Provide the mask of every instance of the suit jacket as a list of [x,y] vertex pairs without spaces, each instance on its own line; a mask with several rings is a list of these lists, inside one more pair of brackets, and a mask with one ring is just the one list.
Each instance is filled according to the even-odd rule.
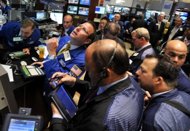
[[[75,65],[81,69],[81,71],[84,71],[85,61],[85,49],[87,49],[83,46],[82,46],[75,49],[69,51],[71,58],[70,60],[65,60],[64,54],[62,54],[58,56],[54,59],[50,60],[49,61],[47,57],[46,60],[47,60],[44,64],[44,70],[46,74],[47,78],[51,78],[51,77],[54,73],[59,71],[62,72],[67,73],[71,73],[71,68]],[[70,41],[70,37],[68,36],[64,36],[66,37],[62,37],[59,41],[59,45],[56,51],[58,53],[61,48]]]
[[169,100],[171,101],[175,101],[179,103],[188,110],[190,111],[190,95],[189,95],[184,92],[179,91],[176,89],[175,89],[171,91],[155,97],[151,100],[147,108],[145,109],[144,114],[143,120],[142,131],[184,131],[188,131],[190,128],[190,117],[185,114],[179,110],[174,107],[167,104],[164,102]]
[[[184,35],[185,27],[181,26],[177,31],[173,37],[172,36],[172,40],[180,36],[183,36]],[[168,40],[169,36],[170,35],[172,30],[174,27],[170,26],[170,29],[169,27],[168,31],[164,37],[164,42],[166,42]]]
[[85,130],[90,131],[94,131],[117,130],[121,131],[124,130],[128,131],[134,130],[132,131],[138,130],[139,125],[143,109],[143,93],[142,91],[137,84],[132,78],[128,78],[114,85],[109,88],[104,92],[103,93],[92,98],[89,102],[85,104],[80,108],[79,109],[75,117],[66,125],[62,124],[63,120],[59,119],[53,119],[52,122],[51,126],[51,130],[56,131],[72,130],[79,131]]

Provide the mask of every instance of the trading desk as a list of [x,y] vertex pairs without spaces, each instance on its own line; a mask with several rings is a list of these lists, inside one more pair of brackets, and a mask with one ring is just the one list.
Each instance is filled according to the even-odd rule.
[[[44,77],[40,77],[29,79],[24,79],[22,75],[21,74],[17,75],[16,76],[13,72],[14,80],[14,82],[9,82],[9,80],[7,72],[3,69],[1,65],[0,66],[0,123],[1,125],[4,118],[4,116],[9,112],[14,113],[18,113],[19,106],[20,107],[27,107],[32,108],[32,114],[35,115],[40,115],[44,116],[45,111],[45,102],[44,102],[42,94],[43,90],[43,82]],[[30,55],[26,57],[21,59],[16,60],[12,60],[10,64],[17,65],[18,67],[22,66],[20,64],[20,61],[24,60],[25,61],[29,64],[30,64],[33,62]],[[34,56],[38,57],[35,55],[34,55]],[[1,63],[4,64],[6,63]]]

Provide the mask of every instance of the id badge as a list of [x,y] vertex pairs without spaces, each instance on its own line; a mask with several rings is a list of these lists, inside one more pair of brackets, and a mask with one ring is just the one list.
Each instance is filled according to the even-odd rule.
[[20,37],[13,37],[13,42],[18,42],[24,40]]
[[63,53],[65,61],[71,60],[71,56],[69,51],[64,51]]

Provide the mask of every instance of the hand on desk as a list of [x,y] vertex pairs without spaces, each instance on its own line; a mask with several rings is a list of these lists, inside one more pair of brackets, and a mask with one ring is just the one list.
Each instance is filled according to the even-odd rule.
[[41,68],[43,68],[43,62],[35,62],[30,65],[36,65],[40,67]]
[[65,84],[70,86],[74,86],[76,81],[76,78],[65,73],[59,72],[57,72],[52,75],[52,79],[56,78],[60,78],[59,79],[58,83],[61,84]]

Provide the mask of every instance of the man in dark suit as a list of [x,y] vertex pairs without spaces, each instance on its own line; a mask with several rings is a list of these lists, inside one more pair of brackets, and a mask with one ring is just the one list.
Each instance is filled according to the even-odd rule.
[[[143,109],[143,93],[139,86],[134,79],[129,76],[126,72],[129,66],[129,61],[128,56],[124,48],[119,44],[112,40],[105,39],[105,40],[96,41],[87,48],[86,53],[86,69],[91,80],[91,89],[84,100],[84,104],[80,107],[76,115],[68,123],[64,123],[57,109],[53,105],[52,107],[53,115],[53,119],[51,123],[51,130],[62,131],[72,130],[79,131],[85,130],[90,131],[108,131],[115,130],[113,131],[134,130],[138,130]],[[81,90],[83,89],[88,90],[87,86],[79,86],[79,82],[74,78],[62,73],[60,81],[73,86],[72,89],[76,89]],[[60,74],[58,77],[60,78]]]
[[164,42],[175,39],[175,38],[179,36],[183,36],[185,30],[183,26],[182,25],[182,19],[180,17],[176,17],[175,20],[175,26],[174,27],[170,26],[170,29],[169,27],[168,31],[164,37],[164,41],[163,39]]

